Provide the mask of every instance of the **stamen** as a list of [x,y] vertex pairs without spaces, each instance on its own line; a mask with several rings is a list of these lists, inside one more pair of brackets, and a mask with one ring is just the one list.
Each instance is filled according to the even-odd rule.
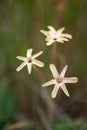
[[56,41],[58,39],[55,38],[52,40]]
[[30,64],[32,62],[32,58],[29,58],[28,61]]
[[56,79],[57,83],[61,83],[62,82],[62,78],[60,77],[59,77]]

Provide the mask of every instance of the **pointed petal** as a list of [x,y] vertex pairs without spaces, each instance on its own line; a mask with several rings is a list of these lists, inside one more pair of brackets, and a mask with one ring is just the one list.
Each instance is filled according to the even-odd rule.
[[53,28],[55,27],[49,26],[48,26],[48,29],[54,33],[57,31]]
[[46,37],[45,41],[49,41],[53,39],[49,36],[50,37]]
[[39,31],[44,34],[46,36],[48,36],[48,31],[42,30]]
[[17,67],[16,71],[20,71],[26,64],[26,62],[24,62],[20,65],[18,66],[20,67]]
[[66,29],[63,27],[58,30],[57,31],[57,36],[58,36]]
[[54,78],[56,79],[59,75],[56,68],[54,64],[50,64],[50,69]]
[[42,51],[41,51],[37,53],[32,56],[32,60],[33,59],[39,56],[44,52]]
[[72,37],[72,35],[64,33],[60,35],[63,37],[65,37],[71,39]]
[[68,65],[66,65],[63,69],[60,75],[61,78],[62,76],[62,79],[65,75],[66,71],[68,67]]
[[55,40],[50,40],[45,44],[48,46],[50,46],[54,41]]
[[56,97],[59,87],[60,86],[56,85],[55,86],[52,92],[51,97],[54,98]]
[[42,87],[44,87],[55,84],[55,80],[53,79],[43,84]]
[[33,49],[31,48],[32,49],[28,49],[27,52],[26,56],[29,58],[33,55],[32,54]]
[[60,39],[57,39],[57,42],[62,43],[64,43],[64,41]]
[[78,82],[78,78],[76,77],[65,77],[63,80],[64,83],[77,83]]
[[64,83],[61,87],[64,93],[69,97],[70,96],[68,91]]
[[32,64],[27,64],[28,72],[30,74],[31,74],[32,66]]
[[44,65],[44,63],[38,60],[34,59],[33,59],[32,63],[35,65],[40,66],[38,67],[43,67]]
[[59,42],[64,41],[69,41],[69,39],[62,37],[61,37],[57,38],[58,43]]
[[18,56],[16,58],[23,61],[26,61],[28,59],[26,57]]

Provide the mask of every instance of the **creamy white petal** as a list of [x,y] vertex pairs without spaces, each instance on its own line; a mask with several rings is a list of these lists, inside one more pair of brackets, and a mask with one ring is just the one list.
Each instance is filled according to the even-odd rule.
[[65,77],[64,79],[63,77],[63,82],[66,83],[77,83],[78,82],[78,78],[76,77]]
[[48,36],[48,31],[42,30],[40,30],[40,32],[47,36]]
[[52,40],[52,37],[46,37],[45,41],[49,41]]
[[32,63],[35,65],[40,66],[38,67],[43,67],[44,65],[44,63],[38,60],[34,59],[33,59]]
[[66,71],[68,67],[68,65],[66,65],[63,69],[60,75],[61,78],[62,76],[62,79],[65,75]]
[[32,49],[28,49],[27,52],[26,56],[29,58],[33,55],[32,54],[33,49],[31,48]]
[[61,37],[57,38],[58,43],[59,42],[62,41],[69,41],[69,39],[62,37]]
[[59,75],[57,70],[54,64],[50,64],[50,69],[54,78],[56,79]]
[[28,59],[26,57],[18,56],[16,58],[23,61],[26,61]]
[[56,97],[59,87],[58,85],[55,85],[52,92],[51,97],[54,98]]
[[54,33],[57,31],[53,28],[55,27],[49,26],[48,26],[48,29]]
[[66,29],[63,27],[58,30],[57,31],[56,35],[58,36]]
[[50,40],[45,44],[48,46],[50,46],[54,41],[55,40]]
[[54,34],[52,31],[48,31],[48,33],[47,37],[51,37],[51,38],[55,37],[56,31]]
[[61,84],[61,87],[64,93],[69,97],[70,96],[68,91],[64,83],[62,86]]
[[64,41],[60,39],[58,39],[57,42],[62,43],[64,43]]
[[63,37],[65,37],[71,39],[72,37],[72,35],[64,33],[60,35]]
[[37,53],[32,56],[32,60],[33,59],[39,56],[44,52],[42,51],[41,51]]
[[23,62],[22,64],[17,67],[16,71],[20,71],[26,64],[26,62]]
[[32,65],[31,63],[30,63],[28,64],[27,65],[29,75],[30,73],[31,75]]
[[55,80],[53,79],[43,84],[42,87],[44,87],[55,84]]

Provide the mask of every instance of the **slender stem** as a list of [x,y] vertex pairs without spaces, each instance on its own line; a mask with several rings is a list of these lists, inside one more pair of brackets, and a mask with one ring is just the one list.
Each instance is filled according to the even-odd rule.
[[33,64],[33,68],[45,79],[48,79],[48,77],[41,71],[34,65]]
[[53,63],[56,64],[56,41],[53,45],[52,58]]

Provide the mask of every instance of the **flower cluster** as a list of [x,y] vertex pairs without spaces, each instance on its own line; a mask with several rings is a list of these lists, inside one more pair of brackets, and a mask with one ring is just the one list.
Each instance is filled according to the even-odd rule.
[[56,31],[52,26],[48,26],[49,31],[41,30],[42,33],[47,36],[45,40],[47,41],[46,45],[48,46],[54,43],[55,42],[64,43],[64,41],[69,41],[70,38],[71,40],[72,36],[71,35],[66,33],[61,33],[63,32],[65,28],[64,27],[59,29],[59,30]]
[[[65,85],[65,83],[74,83],[78,82],[78,78],[76,77],[65,77],[65,74],[68,66],[67,65],[65,66],[60,74],[58,72],[55,65],[54,64],[50,64],[49,66],[53,76],[53,79],[43,84],[42,87],[46,87],[47,86],[55,84],[53,85],[55,85],[51,95],[52,98],[55,98],[60,87],[61,87],[61,88],[68,97],[70,96],[68,91]],[[39,31],[44,34],[46,37],[46,45],[49,46],[53,44],[55,42],[64,43],[64,41],[70,41],[68,40],[72,38],[72,36],[70,34],[64,33],[63,32],[65,28],[64,27],[59,29],[59,30],[56,31],[52,26],[48,26],[49,31],[48,29],[48,31],[42,30]],[[33,66],[35,65],[39,67],[44,67],[44,63],[43,62],[36,59],[39,56],[44,52],[42,51],[41,51],[33,55],[32,54],[33,49],[31,48],[32,49],[28,49],[26,55],[26,57],[21,56],[17,56],[17,59],[21,60],[24,62],[15,70],[19,71],[25,66],[27,65],[29,75],[30,73],[31,75],[32,67]]]

